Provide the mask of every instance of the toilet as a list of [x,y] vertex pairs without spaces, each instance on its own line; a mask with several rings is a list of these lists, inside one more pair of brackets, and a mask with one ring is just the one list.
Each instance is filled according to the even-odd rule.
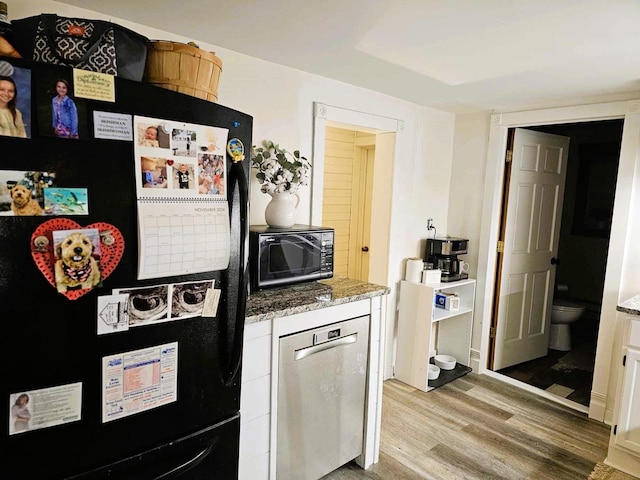
[[550,325],[549,348],[554,350],[565,351],[571,350],[571,340],[570,325],[580,319],[585,310],[585,306],[580,305],[574,302],[562,299],[554,299],[551,314]]

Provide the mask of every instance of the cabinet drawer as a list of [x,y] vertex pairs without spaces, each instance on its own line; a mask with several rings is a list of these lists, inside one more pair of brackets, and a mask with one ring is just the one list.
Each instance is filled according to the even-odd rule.
[[629,341],[628,345],[631,346],[640,348],[640,320],[631,320],[630,330]]

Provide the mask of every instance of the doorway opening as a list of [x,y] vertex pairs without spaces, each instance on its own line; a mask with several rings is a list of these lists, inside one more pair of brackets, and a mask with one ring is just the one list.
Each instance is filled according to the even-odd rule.
[[[390,235],[393,175],[394,167],[398,153],[396,146],[396,136],[404,131],[404,121],[315,102],[314,104],[312,189],[311,204],[311,224],[321,225],[323,221],[323,213],[325,170],[326,130],[328,126],[361,132],[375,136],[374,162],[370,204],[371,218],[369,233],[369,246],[368,282],[380,285],[389,285]],[[387,314],[385,337],[385,379],[392,376],[391,366],[394,353],[394,309],[388,309]]]
[[559,343],[552,341],[546,355],[521,363],[494,370],[495,372],[580,406],[589,408],[590,402],[601,313],[616,185],[624,119],[524,127],[526,129],[570,138],[557,258],[553,303],[578,307],[582,313],[578,320],[568,326],[569,341]]
[[369,281],[370,238],[375,148],[376,135],[351,129],[326,126],[325,133],[324,183],[323,195],[322,225],[335,229],[334,250],[334,274],[340,276],[367,282]]

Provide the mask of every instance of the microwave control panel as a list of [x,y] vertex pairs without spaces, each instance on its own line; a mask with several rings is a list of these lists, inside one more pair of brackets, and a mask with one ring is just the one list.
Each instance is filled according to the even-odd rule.
[[331,274],[328,276],[333,276],[333,261],[334,257],[333,253],[334,245],[334,231],[327,231],[322,233],[321,261],[321,274]]

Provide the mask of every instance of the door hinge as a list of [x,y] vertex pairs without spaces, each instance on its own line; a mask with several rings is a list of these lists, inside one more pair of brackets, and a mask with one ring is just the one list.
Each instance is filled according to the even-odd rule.
[[497,243],[497,253],[503,253],[504,251],[504,241],[499,240]]
[[505,158],[505,162],[507,163],[511,163],[513,158],[513,151],[511,150],[507,150],[506,153]]
[[490,339],[494,339],[496,336],[496,328],[494,327],[490,327]]
[[626,366],[626,355],[624,355],[623,358],[622,365],[625,366]]
[[614,435],[618,434],[617,433],[617,425],[614,425],[613,432]]

